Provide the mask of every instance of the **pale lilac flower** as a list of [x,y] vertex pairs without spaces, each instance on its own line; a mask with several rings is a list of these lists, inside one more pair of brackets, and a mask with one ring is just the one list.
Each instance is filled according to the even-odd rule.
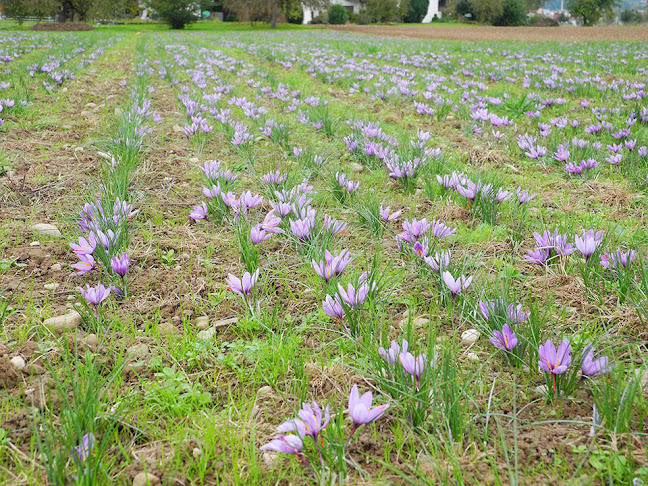
[[402,211],[397,211],[391,214],[390,213],[390,206],[385,207],[384,209],[382,205],[380,205],[380,215],[382,219],[386,222],[389,222],[394,220],[398,218],[402,213]]
[[83,254],[87,255],[93,253],[96,247],[97,242],[94,233],[90,233],[88,239],[84,237],[79,237],[78,244],[70,243],[70,246],[77,255]]
[[458,294],[467,289],[470,285],[472,281],[473,277],[467,277],[462,275],[456,279],[447,271],[442,273],[442,278],[444,282],[450,291],[454,300]]
[[389,406],[388,404],[383,405],[372,408],[372,393],[369,391],[365,393],[360,397],[357,385],[354,384],[349,397],[348,404],[348,412],[354,423],[354,430],[358,428],[359,426],[373,422],[382,416]]
[[583,375],[591,377],[596,377],[610,372],[615,367],[609,364],[609,358],[606,356],[594,359],[593,345],[590,342],[583,350],[582,354],[581,371]]
[[252,289],[256,284],[259,277],[259,269],[257,269],[253,275],[247,272],[243,275],[242,280],[230,273],[226,280],[229,287],[234,292],[247,297],[250,293]]
[[435,253],[434,257],[427,257],[423,259],[434,272],[440,272],[448,267],[450,263],[451,257],[450,251],[446,250],[444,251]]
[[78,263],[71,265],[76,271],[73,275],[83,275],[90,271],[94,268],[95,262],[94,257],[90,254],[77,254],[80,260]]
[[339,296],[337,295],[334,297],[327,295],[322,305],[324,311],[330,316],[339,320],[343,320],[344,316],[344,310],[341,303]]
[[207,215],[208,209],[205,203],[203,202],[202,201],[201,205],[194,206],[194,207],[190,214],[190,218],[196,221],[204,219],[206,219]]
[[385,350],[382,346],[378,348],[379,353],[389,364],[394,365],[399,358],[400,353],[407,353],[409,344],[407,340],[403,339],[401,348],[396,341],[392,341],[389,350]]
[[497,330],[493,330],[493,336],[489,339],[492,344],[496,347],[500,349],[510,351],[514,349],[518,345],[518,340],[516,334],[512,332],[508,324],[504,324],[501,332]]
[[552,341],[547,340],[545,344],[539,347],[539,355],[540,359],[538,363],[541,369],[552,374],[561,374],[566,372],[570,364],[572,359],[570,354],[571,348],[569,340],[565,339],[560,344],[557,351]]

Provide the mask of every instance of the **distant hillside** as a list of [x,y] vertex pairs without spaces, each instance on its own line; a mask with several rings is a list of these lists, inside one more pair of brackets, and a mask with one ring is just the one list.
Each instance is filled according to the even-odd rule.
[[[621,10],[628,9],[642,9],[646,8],[646,2],[641,0],[623,0],[619,3],[619,7]],[[561,5],[561,0],[548,0],[543,6],[543,8],[555,10],[560,9]],[[565,0],[565,4],[568,2]]]

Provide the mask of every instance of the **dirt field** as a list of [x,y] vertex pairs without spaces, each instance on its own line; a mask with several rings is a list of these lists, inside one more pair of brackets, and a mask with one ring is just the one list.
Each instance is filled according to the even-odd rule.
[[343,26],[327,26],[332,29],[364,34],[402,38],[439,39],[465,41],[501,41],[506,40],[529,41],[558,41],[562,42],[583,41],[648,41],[648,26],[640,26],[624,27],[618,26],[607,26],[583,28],[579,27],[508,27],[470,26],[419,25],[405,26],[379,25],[364,26],[358,25],[345,25]]

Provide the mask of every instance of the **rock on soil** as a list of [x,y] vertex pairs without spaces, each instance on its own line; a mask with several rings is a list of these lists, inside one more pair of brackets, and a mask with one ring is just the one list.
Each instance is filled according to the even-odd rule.
[[26,364],[24,359],[20,356],[16,356],[12,358],[11,358],[10,362],[16,369],[21,370],[25,368]]
[[64,315],[52,317],[47,319],[43,323],[43,325],[59,333],[68,330],[76,329],[82,321],[82,317],[78,312],[74,311]]
[[480,335],[479,331],[475,329],[468,329],[462,333],[461,338],[462,342],[469,344],[475,343],[478,339]]
[[62,235],[59,229],[55,225],[43,223],[39,223],[32,226],[31,229],[33,232],[41,234],[47,236],[60,238]]
[[133,486],[154,486],[160,484],[160,479],[153,474],[149,473],[142,472],[137,474],[133,480]]
[[149,352],[149,345],[141,343],[143,344],[137,344],[128,348],[126,355],[131,358],[140,359],[144,358]]

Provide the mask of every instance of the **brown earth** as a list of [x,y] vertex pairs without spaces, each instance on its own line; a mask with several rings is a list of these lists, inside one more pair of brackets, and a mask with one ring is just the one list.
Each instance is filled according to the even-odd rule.
[[390,25],[330,25],[325,27],[335,30],[389,37],[427,39],[439,39],[465,41],[502,41],[506,40],[527,41],[558,41],[562,42],[585,41],[648,41],[648,26],[621,26],[575,27],[571,26],[557,27],[512,27],[437,25],[414,25],[410,26]]
[[33,26],[30,30],[41,31],[87,31],[96,30],[92,26],[85,23],[76,23],[71,22],[67,23],[38,23]]

